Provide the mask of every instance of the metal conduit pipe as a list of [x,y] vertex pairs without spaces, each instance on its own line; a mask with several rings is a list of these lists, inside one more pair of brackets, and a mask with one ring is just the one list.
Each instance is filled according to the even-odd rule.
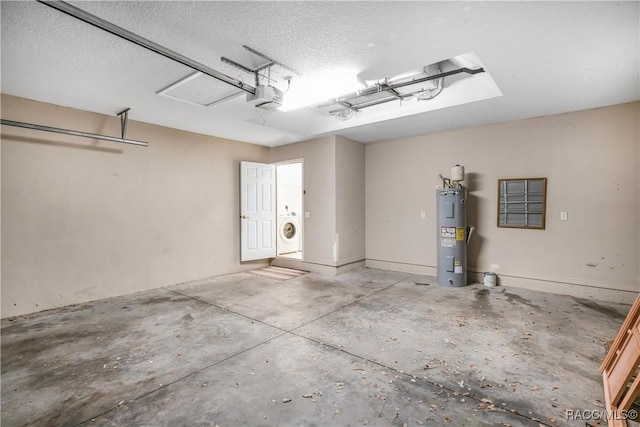
[[405,82],[388,85],[383,83],[374,85],[359,91],[357,91],[351,94],[343,96],[337,99],[337,101],[341,101],[360,96],[365,96],[380,92],[417,84],[424,82],[441,78],[461,73],[475,74],[484,72],[484,68],[470,69],[466,67],[445,72]]
[[255,95],[256,89],[252,86],[178,53],[116,25],[63,1],[52,1],[36,0],[41,3],[110,33],[145,48],[200,72],[214,78],[236,87],[244,91]]
[[1,119],[0,124],[10,126],[25,128],[34,130],[50,132],[75,136],[121,143],[142,146],[148,146],[147,142],[115,137],[72,130],[58,128],[40,125],[21,122],[9,120]]
[[[386,92],[390,92],[391,96],[375,100],[362,102],[358,104],[350,104],[345,101],[340,101],[336,102],[346,108],[330,110],[328,114],[335,115],[348,110],[360,111],[365,108],[371,107],[396,100],[404,101],[403,100],[419,95],[425,91],[422,89],[408,93],[400,94],[393,89],[391,90],[386,90]],[[417,97],[420,101],[432,99],[441,93],[444,87],[444,78],[439,78],[436,87],[436,91],[430,93],[428,97],[422,98]]]
[[445,77],[461,73],[476,74],[484,72],[484,68],[470,69],[466,67],[450,71],[444,72],[430,76],[428,76],[411,81],[390,85],[388,88],[394,89],[428,81]]
[[363,102],[362,103],[350,105],[346,103],[340,102],[338,103],[346,108],[331,110],[330,109],[329,114],[333,115],[341,112],[347,110],[352,110],[359,111],[365,108],[371,107],[393,101],[402,101],[408,98],[410,98],[415,94],[411,93],[397,96],[393,95],[383,98],[375,100]]
[[[393,94],[387,97],[371,101],[367,101],[357,104],[350,104],[344,101],[336,102],[346,108],[331,110],[330,109],[329,114],[334,115],[343,111],[351,109],[352,110],[359,111],[362,109],[378,105],[397,100],[401,101],[415,96],[423,92],[423,90],[421,90],[403,94]],[[432,99],[441,93],[444,87],[441,80],[439,80],[438,89],[427,98],[421,99],[419,100],[427,100]]]

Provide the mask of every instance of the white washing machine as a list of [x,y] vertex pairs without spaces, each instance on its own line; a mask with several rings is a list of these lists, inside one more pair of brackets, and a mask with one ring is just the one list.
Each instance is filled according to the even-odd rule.
[[294,214],[280,216],[278,219],[278,237],[277,254],[280,255],[294,253],[300,251],[300,229],[298,217]]

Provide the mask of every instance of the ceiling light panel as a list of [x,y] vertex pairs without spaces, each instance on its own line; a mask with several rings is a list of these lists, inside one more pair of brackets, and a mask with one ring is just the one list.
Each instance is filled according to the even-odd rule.
[[341,120],[346,120],[345,115],[341,114],[344,110],[353,110],[359,112],[364,109],[395,101],[401,104],[411,98],[419,100],[431,100],[440,94],[444,87],[446,77],[459,74],[465,74],[469,77],[479,73],[485,73],[484,69],[475,63],[467,61],[472,67],[460,67],[450,60],[428,65],[415,70],[374,81],[367,82],[367,86],[361,90],[335,98],[331,101],[322,103],[320,110],[328,113]]
[[[446,76],[441,85],[437,79],[411,84],[412,79],[418,79],[432,71],[427,69],[426,74],[418,67],[412,72],[376,80],[367,80],[367,87],[360,90],[362,94],[358,95],[355,91],[347,92],[330,100],[314,104],[308,108],[270,115],[266,121],[268,126],[293,132],[314,135],[326,134],[349,128],[365,125],[457,106],[500,97],[502,93],[491,76],[475,53],[471,52],[436,63],[443,74],[466,68],[473,70],[485,70],[475,74],[461,73]],[[388,91],[377,91],[372,88],[376,82],[409,83],[396,89],[400,97],[394,95]],[[262,118],[254,119],[249,122],[261,123]],[[364,103],[364,107],[356,107]],[[439,88],[443,89],[438,95]]]

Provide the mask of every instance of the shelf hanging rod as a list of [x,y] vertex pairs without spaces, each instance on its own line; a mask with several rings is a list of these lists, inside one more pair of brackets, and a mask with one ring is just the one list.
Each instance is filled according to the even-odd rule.
[[169,49],[143,37],[136,34],[74,6],[63,1],[50,1],[38,0],[38,2],[71,16],[140,46],[209,76],[236,87],[244,91],[255,95],[256,91],[254,87],[205,65]]
[[[9,120],[1,119],[0,124],[4,125],[24,128],[41,131],[50,132],[69,135],[88,138],[128,144],[142,146],[148,146],[147,142],[115,137],[78,131],[71,130],[52,127]],[[123,127],[123,137],[125,130]]]

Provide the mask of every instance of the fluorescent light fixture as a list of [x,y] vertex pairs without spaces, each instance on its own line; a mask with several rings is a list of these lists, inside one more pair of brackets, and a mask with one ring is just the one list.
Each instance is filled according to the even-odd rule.
[[285,112],[309,106],[340,97],[342,95],[348,94],[365,88],[365,86],[357,77],[358,72],[352,69],[338,69],[320,74],[303,78],[292,80],[290,88],[284,95],[284,101],[279,110]]

